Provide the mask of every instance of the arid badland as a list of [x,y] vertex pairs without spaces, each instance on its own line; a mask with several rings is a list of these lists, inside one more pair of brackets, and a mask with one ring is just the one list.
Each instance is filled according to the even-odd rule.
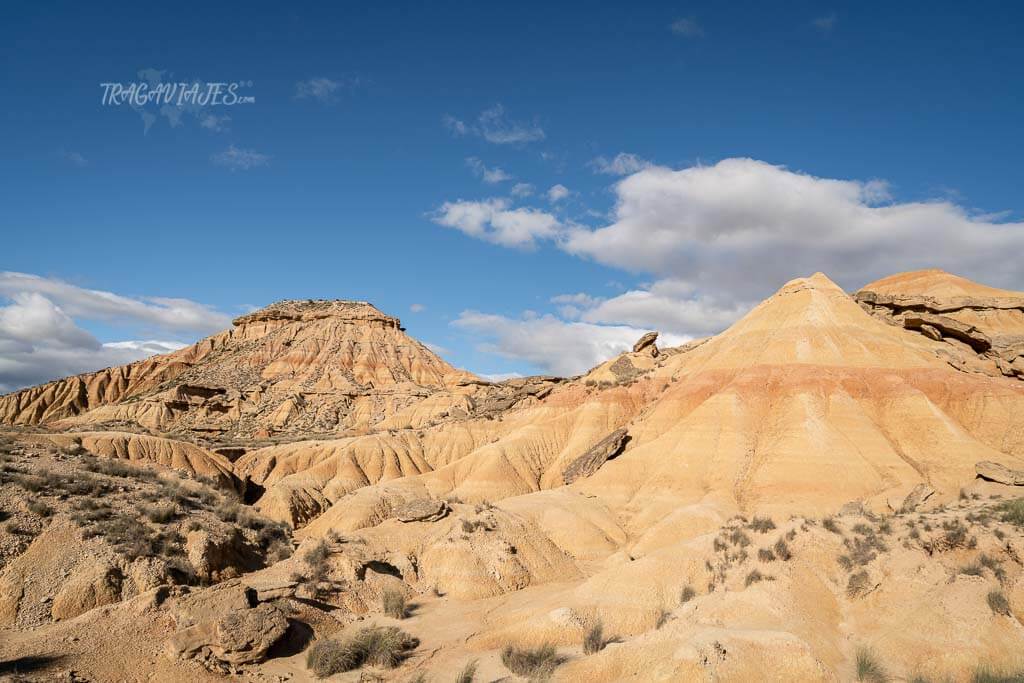
[[235,320],[232,328],[171,354],[56,381],[0,397],[0,675],[20,680],[128,681],[311,680],[797,681],[962,680],[1024,666],[1024,293],[994,289],[939,270],[892,275],[849,295],[822,274],[792,280],[718,336],[664,349],[648,334],[633,349],[574,378],[535,377],[492,383],[453,367],[404,332],[399,320],[362,301],[283,301]]

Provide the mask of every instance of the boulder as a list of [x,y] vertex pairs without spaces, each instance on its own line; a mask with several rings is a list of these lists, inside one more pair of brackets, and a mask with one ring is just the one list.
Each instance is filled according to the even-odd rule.
[[904,499],[899,508],[900,512],[913,512],[931,496],[935,493],[934,489],[924,483],[918,483]]
[[987,480],[1003,484],[1017,486],[1024,486],[1024,471],[1011,469],[997,463],[989,461],[977,462],[975,467],[977,476]]
[[201,529],[192,531],[187,534],[185,548],[190,563],[199,577],[209,581],[217,581],[236,577],[243,572],[259,568],[261,561],[257,550],[249,544],[238,528],[223,527],[218,529]]
[[628,435],[626,429],[618,429],[604,438],[572,462],[563,472],[563,479],[566,485],[580,478],[589,476],[595,472],[607,461],[620,453],[628,439]]
[[227,612],[216,619],[199,623],[181,630],[172,635],[167,644],[168,653],[173,657],[182,658],[194,657],[208,663],[218,663],[232,666],[259,663],[265,659],[268,651],[288,630],[288,621],[281,609],[268,603],[262,603],[253,608]]
[[120,601],[123,576],[117,567],[105,563],[101,564],[90,564],[79,569],[62,587],[54,599],[51,609],[51,615],[55,621],[73,618],[102,605],[111,604]]
[[933,338],[937,332],[940,337],[950,337],[958,340],[968,345],[976,352],[983,352],[991,349],[992,343],[990,337],[974,326],[957,320],[948,316],[914,312],[906,315],[903,319],[904,328],[924,331],[925,325],[932,329],[925,334]]
[[635,343],[632,349],[634,353],[638,353],[648,348],[652,357],[657,357],[659,353],[655,342],[659,334],[656,330],[645,334]]
[[442,500],[423,498],[407,502],[395,511],[395,517],[400,521],[405,523],[422,521],[427,522],[435,522],[445,517],[450,510],[448,504]]

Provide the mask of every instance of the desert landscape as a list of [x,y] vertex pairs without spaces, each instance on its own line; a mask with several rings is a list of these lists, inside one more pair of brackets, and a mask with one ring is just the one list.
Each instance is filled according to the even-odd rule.
[[935,269],[894,274],[847,293],[823,273],[800,273],[719,334],[672,347],[647,333],[630,349],[577,376],[532,376],[493,381],[456,368],[405,331],[400,319],[359,300],[285,300],[241,316],[227,329],[180,350],[15,391],[0,399],[0,676],[19,681],[652,681],[1017,681],[1024,665],[1024,292],[1002,290]]

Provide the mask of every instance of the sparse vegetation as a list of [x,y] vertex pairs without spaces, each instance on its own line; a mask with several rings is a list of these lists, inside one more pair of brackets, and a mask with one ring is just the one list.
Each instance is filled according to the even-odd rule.
[[166,523],[174,519],[176,515],[176,509],[174,505],[170,504],[145,505],[142,509],[143,515],[152,522],[162,524]]
[[1024,671],[1013,671],[999,670],[993,667],[986,665],[982,665],[977,668],[972,675],[971,679],[971,683],[1024,683]]
[[558,655],[554,645],[547,643],[539,647],[531,649],[522,649],[507,645],[502,652],[502,662],[507,669],[518,675],[536,680],[542,680],[548,678],[562,661]]
[[792,558],[792,554],[787,544],[783,538],[779,538],[772,548],[776,557],[783,561],[788,561]]
[[334,674],[353,670],[367,664],[393,669],[419,645],[419,640],[396,627],[365,627],[346,640],[327,639],[318,641],[309,649],[307,656],[307,667],[311,669],[316,677],[325,678]]
[[766,548],[762,548],[758,550],[758,559],[762,562],[771,562],[776,559],[775,555],[771,549]]
[[856,653],[856,674],[857,680],[866,683],[884,683],[890,679],[884,667],[872,650],[866,647],[860,647]]
[[390,617],[397,619],[404,619],[408,614],[408,608],[405,596],[399,591],[395,589],[386,589],[382,596],[382,607],[385,614]]
[[745,579],[745,586],[749,586],[764,581],[773,581],[774,577],[767,575],[761,573],[757,568],[748,573]]
[[583,650],[585,654],[593,654],[602,650],[606,646],[607,642],[604,635],[603,628],[603,622],[597,621],[586,634],[583,643]]
[[[478,666],[478,660],[473,660],[466,664],[456,677],[456,683],[473,683]],[[423,680],[425,681],[425,675],[421,674]]]
[[977,562],[972,562],[968,564],[961,566],[958,573],[963,575],[974,576],[983,576],[983,568],[981,564]]
[[987,595],[987,602],[993,613],[1001,615],[1010,615],[1010,606],[1009,601],[1005,595],[1001,590],[992,590]]
[[52,514],[53,510],[46,502],[39,500],[34,500],[29,502],[27,507],[30,512],[41,517],[48,517]]
[[1024,527],[1024,498],[1017,498],[1010,500],[1004,501],[998,505],[996,509],[1001,513],[1001,520],[1019,527]]
[[770,518],[766,517],[761,517],[755,516],[749,524],[749,528],[758,533],[766,533],[776,528],[774,521]]
[[870,577],[867,571],[862,570],[851,575],[848,580],[846,592],[849,598],[856,598],[866,593],[871,586]]
[[832,517],[825,517],[822,521],[822,526],[827,530],[833,533],[839,534],[843,533],[842,532],[836,520]]
[[687,584],[681,591],[680,596],[680,603],[684,604],[688,602],[694,598],[697,594],[695,589],[691,585]]
[[736,529],[731,532],[728,538],[732,545],[742,547],[750,545],[751,541],[749,536],[741,529]]

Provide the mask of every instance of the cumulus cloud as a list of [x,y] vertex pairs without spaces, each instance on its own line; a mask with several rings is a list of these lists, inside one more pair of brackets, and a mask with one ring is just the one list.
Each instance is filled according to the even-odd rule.
[[546,194],[549,201],[553,203],[556,203],[569,197],[570,193],[569,189],[559,183],[549,188]]
[[[582,373],[603,361],[629,349],[647,330],[624,326],[613,326],[564,321],[554,316],[525,316],[519,319],[473,311],[465,311],[451,324],[485,340],[478,346],[481,351],[526,362],[544,372],[559,375],[573,375]],[[679,343],[683,340],[673,339],[669,342]]]
[[164,353],[183,347],[181,343],[152,340],[144,341],[126,341],[103,344],[87,331],[77,326],[66,311],[38,292],[19,292],[9,296],[11,303],[0,307],[0,394],[60,377],[131,362],[158,353]]
[[493,144],[519,144],[537,141],[545,139],[545,132],[536,121],[530,123],[511,120],[506,116],[503,105],[497,104],[492,107],[481,112],[474,123],[467,123],[450,115],[445,115],[442,120],[446,128],[455,136],[476,135]]
[[838,19],[837,15],[834,13],[830,13],[830,14],[815,18],[812,22],[812,26],[819,31],[823,33],[830,33],[836,26]]
[[409,306],[411,313],[419,313],[426,310],[426,306],[420,303],[414,303]]
[[703,37],[704,33],[703,27],[693,18],[679,18],[670,25],[670,29],[673,34],[689,38],[696,38]]
[[533,185],[528,183],[517,183],[512,186],[510,193],[513,197],[521,198],[533,195],[535,189]]
[[227,115],[218,115],[209,113],[205,113],[199,116],[200,126],[213,132],[222,132],[228,130],[231,117]]
[[142,323],[165,330],[204,333],[214,332],[230,326],[231,317],[208,306],[184,298],[148,297],[139,299],[122,296],[111,292],[82,288],[56,279],[16,272],[0,272],[0,296],[12,299],[22,294],[35,293],[51,301],[72,317],[119,323],[129,322]]
[[217,154],[211,155],[211,162],[216,165],[225,167],[232,171],[239,170],[248,170],[269,165],[270,157],[254,150],[238,148],[231,144],[226,150]]
[[603,156],[597,157],[587,164],[597,173],[609,175],[626,175],[631,174],[649,167],[652,165],[649,161],[645,160],[634,154],[630,153],[620,153],[610,159]]
[[562,229],[560,221],[550,214],[533,208],[512,208],[508,200],[501,198],[493,198],[480,201],[465,201],[445,202],[431,218],[434,222],[445,227],[453,228],[473,237],[504,246],[525,249],[533,249],[538,239],[553,239]]
[[1018,287],[1023,283],[1019,266],[1004,255],[1024,248],[1024,223],[996,223],[986,216],[975,216],[948,201],[893,203],[885,182],[821,178],[750,159],[727,159],[714,165],[675,170],[655,166],[628,176],[615,186],[617,201],[612,224],[592,230],[573,225],[561,236],[560,245],[565,251],[630,271],[651,273],[724,298],[726,304],[759,300],[793,277],[823,271],[849,289],[894,272],[937,266],[993,285]]
[[507,173],[499,167],[487,167],[478,157],[468,157],[465,161],[467,166],[472,170],[474,174],[488,184],[495,184],[513,179],[513,176]]
[[325,104],[336,101],[340,90],[345,87],[352,87],[358,85],[360,79],[352,78],[341,80],[336,80],[325,77],[315,77],[307,80],[296,82],[294,99],[311,99]]

